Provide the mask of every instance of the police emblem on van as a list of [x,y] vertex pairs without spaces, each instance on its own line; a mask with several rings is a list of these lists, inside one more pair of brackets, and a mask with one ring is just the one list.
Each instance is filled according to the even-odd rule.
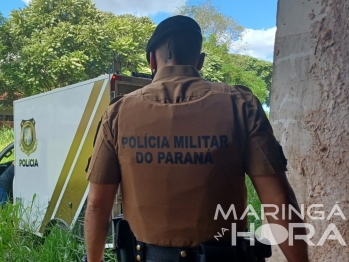
[[29,120],[22,120],[21,125],[20,147],[21,151],[22,151],[29,156],[31,154],[37,149],[37,143],[35,125],[35,121],[33,118]]

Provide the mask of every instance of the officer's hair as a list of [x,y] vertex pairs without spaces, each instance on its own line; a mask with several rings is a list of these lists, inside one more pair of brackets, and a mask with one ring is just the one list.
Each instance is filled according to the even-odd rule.
[[173,59],[177,65],[196,65],[200,56],[202,45],[202,36],[198,32],[186,31],[180,31],[164,41],[161,45],[157,48],[160,54],[161,58],[163,58],[165,62],[169,61]]

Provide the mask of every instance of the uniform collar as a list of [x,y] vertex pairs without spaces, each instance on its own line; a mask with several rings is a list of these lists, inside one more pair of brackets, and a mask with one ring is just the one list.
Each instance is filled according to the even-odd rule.
[[159,69],[156,74],[153,80],[153,83],[164,78],[178,76],[196,77],[200,77],[201,79],[201,76],[199,72],[194,66],[188,65],[176,65],[174,66],[166,66]]

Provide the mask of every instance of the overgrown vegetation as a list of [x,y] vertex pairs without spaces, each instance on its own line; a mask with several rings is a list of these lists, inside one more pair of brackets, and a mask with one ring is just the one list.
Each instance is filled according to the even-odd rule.
[[53,229],[48,237],[44,239],[30,233],[30,230],[20,230],[21,222],[26,210],[22,209],[20,204],[7,204],[2,210],[0,207],[0,261],[12,262],[23,261],[40,261],[44,262],[51,261],[80,261],[83,253],[83,245],[79,244],[71,233],[63,231],[58,228]]
[[[93,78],[111,72],[113,59],[118,55],[122,64],[122,74],[129,74],[133,71],[150,73],[149,65],[146,60],[145,49],[147,42],[156,26],[149,17],[138,17],[131,15],[116,15],[98,10],[92,0],[32,0],[29,5],[19,10],[13,10],[6,19],[0,14],[0,57],[4,58],[0,64],[0,94],[6,94],[6,99],[3,103],[9,105],[18,97],[25,97]],[[205,64],[201,73],[206,80],[226,82],[231,85],[236,84],[247,85],[264,104],[268,105],[268,93],[270,89],[272,63],[245,56],[232,54],[231,43],[239,38],[244,28],[232,18],[224,15],[208,1],[201,5],[195,6],[190,5],[179,8],[175,13],[188,15],[195,18],[202,28],[205,40],[203,46],[203,50],[207,55]],[[236,47],[237,51],[244,47]]]
[[6,126],[2,126],[0,129],[0,151],[9,144],[14,141],[14,129]]
[[[29,206],[26,210],[18,203],[14,204],[6,204],[3,209],[0,206],[0,261],[8,262],[31,261],[36,262],[59,261],[69,261],[73,262],[80,261],[84,253],[84,244],[77,239],[71,232],[61,230],[60,228],[53,228],[50,233],[45,239],[37,236],[31,233],[32,231],[30,228],[20,229],[22,227],[24,218],[30,215],[30,209],[34,208]],[[5,126],[0,129],[0,152],[9,144],[14,141],[14,130]],[[14,155],[12,155],[8,158],[6,158],[1,161],[3,163],[14,160]]]
[[[34,235],[30,223],[24,223],[32,213],[35,213],[35,207],[32,206],[25,208],[18,203],[14,204],[7,204],[4,208],[0,208],[0,262],[15,262],[29,261],[34,262],[76,262],[81,260],[85,252],[85,247],[83,241],[78,236],[71,231],[65,230],[59,227],[55,227],[51,229],[49,234],[45,237],[41,237]],[[105,261],[112,262],[117,262],[116,258],[111,249],[107,249],[105,256]]]

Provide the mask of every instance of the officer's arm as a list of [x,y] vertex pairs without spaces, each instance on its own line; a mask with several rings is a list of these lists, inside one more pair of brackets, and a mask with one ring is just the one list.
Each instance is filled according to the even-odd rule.
[[110,218],[113,205],[119,184],[102,184],[90,183],[90,189],[88,197],[86,210],[84,227],[87,252],[87,258],[88,262],[98,262],[102,261],[108,231],[110,223]]
[[[271,204],[279,206],[279,211],[275,216],[279,219],[275,219],[271,216],[266,216],[269,223],[278,224],[289,230],[289,223],[303,223],[303,220],[293,213],[291,220],[287,215],[285,219],[282,219],[282,205],[285,205],[285,213],[289,215],[289,206],[291,205],[299,211],[299,207],[294,193],[290,185],[284,172],[279,174],[251,176],[252,182],[257,192],[262,204]],[[289,262],[307,262],[309,261],[306,241],[300,240],[294,240],[293,246],[290,246],[288,240],[279,245]],[[294,228],[294,235],[306,235],[305,228]],[[264,211],[274,213],[276,208],[265,208]]]

